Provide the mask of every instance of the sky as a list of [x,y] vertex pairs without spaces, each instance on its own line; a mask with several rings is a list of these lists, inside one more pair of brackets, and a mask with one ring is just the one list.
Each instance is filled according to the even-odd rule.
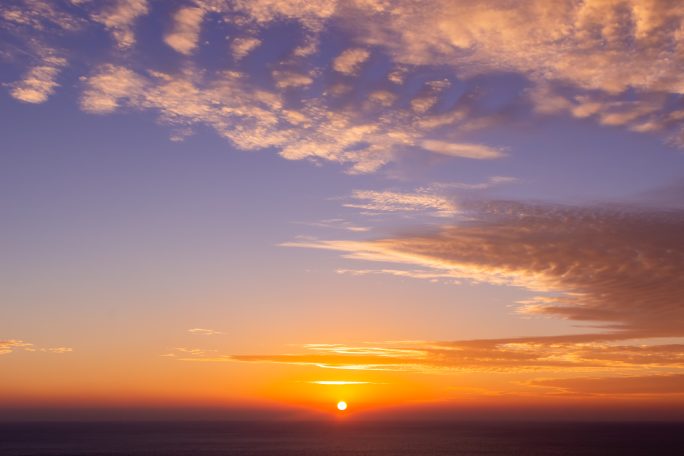
[[[0,420],[97,418],[392,419],[477,418],[684,419],[684,3],[664,0],[455,1],[451,0],[167,0],[8,0],[0,8]],[[334,406],[341,399],[350,407],[341,415]]]

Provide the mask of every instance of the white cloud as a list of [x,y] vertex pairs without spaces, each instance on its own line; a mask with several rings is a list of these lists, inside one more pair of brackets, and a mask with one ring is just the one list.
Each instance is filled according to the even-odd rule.
[[438,140],[423,140],[420,144],[423,149],[439,154],[446,155],[454,157],[458,157],[474,159],[490,159],[499,158],[504,155],[501,150],[487,146],[479,144],[455,143]]
[[310,75],[302,74],[297,72],[280,70],[273,70],[272,75],[278,88],[300,87],[304,87],[309,85],[313,83],[313,79]]
[[10,85],[11,88],[10,93],[14,98],[27,103],[44,103],[59,85],[56,80],[61,68],[66,64],[66,60],[59,57],[47,57],[40,64],[29,69],[22,79]]
[[370,57],[370,53],[368,50],[360,48],[354,48],[350,49],[347,49],[334,59],[333,64],[333,68],[337,71],[344,74],[351,75],[355,74],[359,69],[362,63],[363,63]]
[[201,25],[205,12],[202,8],[194,7],[183,7],[174,14],[174,24],[172,30],[164,38],[164,42],[179,53],[189,55],[196,49],[198,42],[201,29]]
[[223,332],[211,329],[201,328],[191,328],[193,329],[188,329],[187,332],[192,334],[205,336],[218,335],[223,334]]
[[145,84],[144,80],[132,71],[120,66],[110,65],[103,65],[96,74],[86,79],[86,89],[83,94],[81,101],[81,106],[85,111],[93,113],[108,113],[116,110],[119,105],[120,100],[133,97],[137,99],[142,95]]
[[68,353],[73,351],[73,349],[68,347],[37,347],[32,343],[16,339],[6,339],[4,340],[0,339],[0,355],[6,355],[16,351],[37,352],[60,354]]
[[127,48],[131,46],[135,43],[135,35],[133,31],[133,27],[135,22],[139,17],[148,14],[148,8],[147,0],[118,0],[110,6],[106,7],[91,16],[95,21],[103,24],[112,34],[120,48]]
[[380,191],[358,190],[353,192],[352,198],[358,202],[344,203],[345,207],[355,208],[373,212],[423,212],[436,216],[445,217],[453,215],[457,212],[457,208],[453,201],[444,196],[424,190],[412,193],[408,193],[388,191]]
[[261,40],[255,37],[237,37],[232,41],[231,46],[232,53],[235,60],[240,60],[249,54],[253,50],[257,48],[261,44]]

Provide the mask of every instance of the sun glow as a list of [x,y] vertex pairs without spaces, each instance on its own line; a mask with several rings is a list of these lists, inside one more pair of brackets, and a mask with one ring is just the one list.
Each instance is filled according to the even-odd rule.
[[345,411],[347,408],[347,403],[344,401],[339,401],[337,404],[337,409],[340,411]]

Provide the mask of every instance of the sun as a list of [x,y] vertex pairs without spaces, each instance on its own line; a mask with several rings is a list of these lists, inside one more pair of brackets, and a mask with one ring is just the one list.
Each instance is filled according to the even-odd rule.
[[347,408],[347,403],[344,401],[339,401],[337,404],[337,409],[340,411],[345,411]]

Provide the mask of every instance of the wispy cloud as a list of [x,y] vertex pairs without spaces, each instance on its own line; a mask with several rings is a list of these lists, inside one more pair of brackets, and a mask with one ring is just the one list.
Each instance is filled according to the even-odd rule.
[[400,277],[419,279],[429,280],[433,282],[442,282],[454,284],[459,284],[462,282],[456,279],[455,279],[453,275],[447,272],[440,272],[432,270],[404,269],[395,269],[384,268],[380,269],[337,269],[336,272],[340,274],[344,274],[356,276],[374,275],[378,274],[383,275],[390,275]]
[[61,354],[71,352],[74,350],[69,347],[38,347],[31,343],[22,340],[14,339],[9,339],[1,340],[0,338],[0,355],[6,355],[16,351],[35,352],[39,352]]
[[605,328],[667,336],[682,335],[684,316],[684,284],[680,272],[684,267],[684,245],[680,233],[684,227],[684,216],[678,211],[549,206],[508,203],[477,204],[474,220],[443,228],[438,233],[365,241],[309,241],[293,242],[285,245],[341,251],[349,258],[409,265],[452,276],[456,279],[524,287],[542,294],[521,303],[523,312],[556,316],[584,322],[598,322]]
[[607,377],[589,377],[553,379],[542,379],[531,382],[532,385],[557,389],[567,394],[581,394],[617,396],[626,395],[647,395],[684,394],[684,374],[660,374],[662,375]]
[[627,375],[656,369],[662,372],[676,373],[684,369],[684,344],[656,345],[631,345],[619,342],[631,340],[629,335],[579,334],[581,335],[451,341],[408,341],[380,342],[357,345],[331,344],[307,344],[295,353],[248,355],[206,355],[199,353],[189,360],[212,362],[242,362],[275,363],[316,366],[327,369],[434,373],[449,371],[469,373],[480,372],[506,372],[605,373],[613,375],[620,373]]
[[335,218],[331,219],[326,219],[314,222],[297,222],[303,225],[322,228],[339,230],[343,230],[360,233],[370,231],[371,228],[367,226],[362,226],[341,218]]
[[471,144],[453,143],[436,140],[425,140],[421,142],[421,147],[429,151],[440,154],[449,156],[476,159],[492,159],[501,157],[505,154],[498,149],[478,144]]
[[355,202],[344,203],[345,207],[360,209],[373,212],[419,212],[428,213],[440,217],[449,217],[457,212],[456,204],[450,199],[444,196],[423,189],[413,193],[386,191],[357,190],[353,192],[352,197]]
[[223,332],[211,329],[201,328],[191,328],[193,329],[188,329],[187,332],[192,334],[205,336],[218,335],[223,334]]

